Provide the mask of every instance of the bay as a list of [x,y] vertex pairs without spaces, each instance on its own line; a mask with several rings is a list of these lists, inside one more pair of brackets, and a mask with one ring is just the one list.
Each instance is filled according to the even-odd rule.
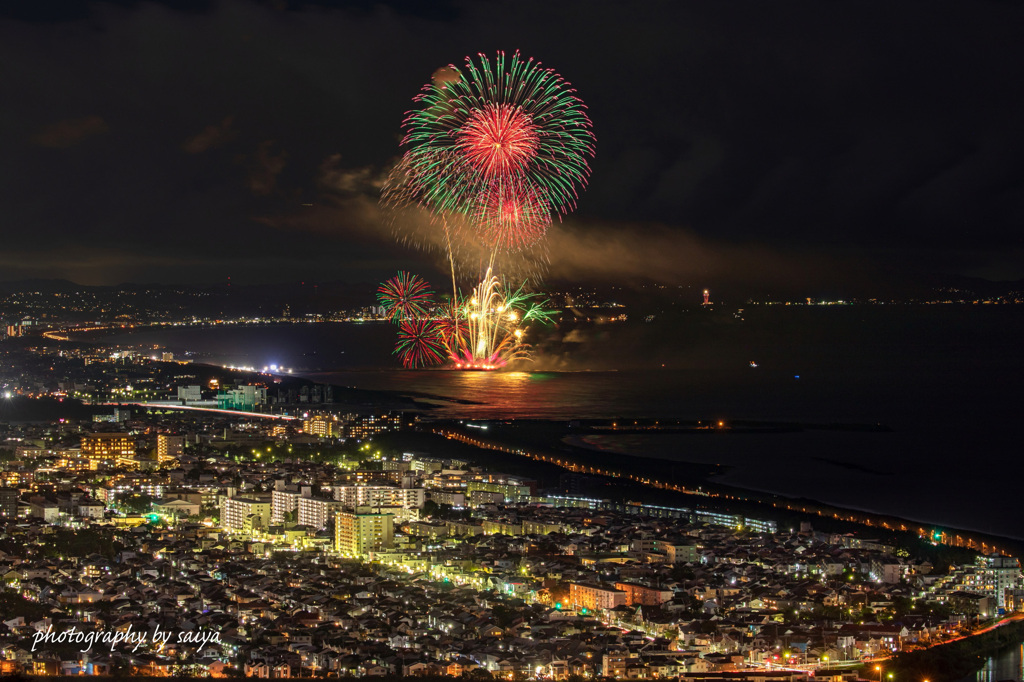
[[385,323],[332,323],[149,329],[110,338],[112,342],[158,345],[203,362],[261,367],[277,364],[327,383],[419,396],[437,417],[484,419],[561,419],[651,417],[829,424],[885,425],[884,432],[810,429],[780,434],[736,434],[725,438],[695,439],[665,434],[593,441],[591,446],[622,453],[624,466],[635,455],[727,465],[721,483],[898,516],[930,524],[1024,539],[1012,482],[1024,474],[1024,460],[1020,458],[1024,320],[1019,306],[758,306],[741,314],[695,312],[664,322],[558,330],[539,338],[535,371],[473,372],[398,369],[391,353],[395,328]]

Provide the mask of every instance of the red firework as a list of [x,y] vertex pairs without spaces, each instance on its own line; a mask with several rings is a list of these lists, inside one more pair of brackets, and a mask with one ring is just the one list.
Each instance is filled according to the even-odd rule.
[[402,320],[399,329],[399,338],[394,352],[401,358],[403,366],[407,368],[412,368],[439,364],[444,362],[447,354],[445,341],[440,326],[433,320],[421,319]]
[[433,295],[428,284],[419,276],[400,271],[396,276],[386,281],[378,288],[377,297],[380,305],[384,310],[385,315],[394,321],[422,316],[426,314],[428,307],[433,304]]
[[518,250],[529,247],[542,239],[551,223],[551,212],[550,207],[539,191],[534,187],[518,183],[495,186],[485,193],[479,203],[475,216],[481,229],[481,235],[488,244],[507,250]]
[[478,371],[493,370],[499,369],[507,365],[507,361],[496,352],[490,356],[484,357],[475,357],[471,352],[467,350],[452,358],[454,364],[454,368],[460,370],[474,370]]
[[530,117],[520,107],[507,104],[487,104],[483,108],[474,110],[457,134],[457,148],[461,150],[471,165],[486,178],[509,178],[520,173],[537,154],[540,140],[537,130]]
[[467,326],[460,321],[457,309],[451,310],[449,314],[440,318],[436,321],[439,332],[442,338],[448,354],[449,358],[454,360],[459,354],[463,352],[468,345],[468,341],[465,337],[467,330]]

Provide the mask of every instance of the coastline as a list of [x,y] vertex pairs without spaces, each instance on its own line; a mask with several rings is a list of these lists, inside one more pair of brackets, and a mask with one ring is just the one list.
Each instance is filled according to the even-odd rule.
[[[970,491],[981,483],[973,478],[980,468],[966,469],[951,486],[942,468],[930,466],[930,458],[982,449],[987,455],[986,464],[1003,468],[1015,466],[1016,456],[1001,455],[1013,430],[996,431],[992,426],[1011,422],[990,403],[972,403],[969,414],[984,415],[985,421],[973,424],[973,417],[959,417],[937,403],[946,399],[932,384],[915,388],[915,394],[935,396],[929,405],[877,393],[873,386],[890,372],[858,374],[849,394],[839,393],[850,374],[842,364],[822,366],[820,379],[807,369],[800,381],[770,368],[766,360],[760,370],[736,372],[713,366],[665,371],[576,372],[542,371],[473,374],[429,370],[408,372],[380,365],[389,356],[379,346],[370,364],[347,368],[328,362],[331,346],[312,338],[319,328],[339,330],[345,362],[355,362],[351,346],[379,325],[313,324],[268,325],[301,339],[297,349],[320,348],[318,363],[338,369],[281,375],[283,379],[335,385],[335,401],[360,409],[398,409],[418,413],[425,419],[546,420],[552,423],[620,414],[636,417],[722,416],[736,424],[741,416],[769,424],[815,423],[819,426],[844,418],[867,425],[881,417],[895,424],[892,432],[880,433],[870,428],[842,433],[820,429],[809,432],[781,429],[722,439],[693,441],[697,446],[668,457],[649,447],[642,452],[604,452],[619,467],[643,469],[648,464],[678,469],[685,466],[719,465],[707,482],[739,492],[832,506],[839,509],[889,515],[948,531],[957,528],[1017,541],[1006,495],[987,500],[985,506],[958,503],[958,491]],[[230,348],[244,354],[279,343],[283,337],[250,336],[259,325],[248,324],[227,336],[206,337],[215,327],[204,328],[195,340],[175,335],[175,343],[206,350],[231,338]],[[203,364],[220,371],[221,366],[203,358]],[[94,343],[111,338],[105,334],[89,339]]]
[[[479,429],[455,439],[479,449],[492,451],[490,456],[509,462],[519,459],[531,460],[539,466],[578,473],[593,479],[607,480],[608,491],[621,493],[622,486],[629,485],[634,492],[643,491],[642,502],[667,505],[667,500],[675,499],[677,504],[711,509],[716,507],[761,518],[772,518],[798,526],[802,520],[843,533],[853,531],[885,537],[912,537],[917,541],[924,537],[937,547],[947,547],[952,551],[962,548],[984,551],[998,550],[1019,553],[1024,547],[1020,539],[967,529],[943,528],[942,542],[932,543],[930,539],[932,526],[886,513],[873,513],[827,503],[806,497],[787,497],[775,493],[755,491],[719,483],[715,479],[722,466],[688,462],[672,462],[640,456],[624,457],[615,453],[581,449],[570,450],[557,439],[530,438],[518,440],[503,433],[502,428],[513,429],[521,425],[508,422],[502,425],[491,424],[492,430],[482,436]],[[454,422],[439,420],[432,423],[435,434],[447,431],[450,439],[458,426]],[[957,543],[955,537],[961,537],[963,542]]]

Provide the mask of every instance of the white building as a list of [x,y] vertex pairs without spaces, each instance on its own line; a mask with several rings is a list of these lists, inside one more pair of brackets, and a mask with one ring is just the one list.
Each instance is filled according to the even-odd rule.
[[271,523],[281,523],[285,521],[285,515],[297,511],[300,498],[311,498],[311,486],[302,486],[301,488],[297,487],[285,488],[287,487],[279,487],[272,491],[272,502]]
[[81,498],[77,507],[79,516],[88,518],[99,519],[103,518],[106,509],[104,504],[92,498]]
[[327,499],[307,497],[299,497],[297,507],[299,524],[319,529],[325,529],[333,518],[336,512],[341,511],[343,504],[339,501]]
[[177,386],[177,399],[186,403],[201,401],[201,387],[197,385],[189,385],[185,386]]
[[998,607],[1005,608],[1007,590],[1020,590],[1023,586],[1021,569],[1018,559],[1011,557],[1001,556],[993,554],[989,556],[979,556],[977,559],[984,581],[981,587],[984,594],[994,598]]
[[36,518],[40,518],[47,523],[54,523],[58,521],[59,517],[59,507],[53,503],[45,501],[34,501],[30,503],[30,515]]
[[344,556],[365,556],[371,552],[389,548],[393,545],[393,517],[388,514],[361,514],[350,512],[339,512],[336,517],[335,524],[335,538],[337,551]]
[[239,532],[256,532],[264,530],[269,526],[271,503],[269,499],[245,498],[226,498],[222,501],[221,516],[221,526],[227,530]]
[[384,506],[392,506],[421,509],[424,505],[426,492],[424,488],[401,488],[390,486],[368,486],[347,485],[334,487],[334,499],[342,503],[345,508],[350,509],[363,506],[379,507]]
[[467,502],[466,493],[459,491],[451,491],[431,490],[431,500],[439,505],[444,504],[462,508],[467,506]]

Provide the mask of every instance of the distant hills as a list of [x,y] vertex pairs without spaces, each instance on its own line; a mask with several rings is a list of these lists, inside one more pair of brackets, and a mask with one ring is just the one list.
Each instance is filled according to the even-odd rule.
[[[9,321],[27,317],[38,320],[106,320],[157,321],[162,319],[262,317],[266,318],[322,316],[355,312],[376,305],[377,282],[303,282],[243,284],[183,284],[127,283],[107,286],[83,285],[63,279],[28,279],[0,282],[0,317]],[[606,302],[617,302],[636,312],[668,306],[699,307],[704,287],[710,287],[712,302],[742,307],[747,302],[823,300],[867,301],[871,299],[896,302],[985,300],[1024,303],[1024,280],[1000,281],[945,274],[930,274],[884,278],[847,290],[822,290],[811,287],[798,291],[757,291],[755,287],[699,282],[672,286],[656,283],[632,283],[628,286],[592,285],[548,280],[543,287],[554,308],[579,307],[578,301],[589,301],[595,308]]]

